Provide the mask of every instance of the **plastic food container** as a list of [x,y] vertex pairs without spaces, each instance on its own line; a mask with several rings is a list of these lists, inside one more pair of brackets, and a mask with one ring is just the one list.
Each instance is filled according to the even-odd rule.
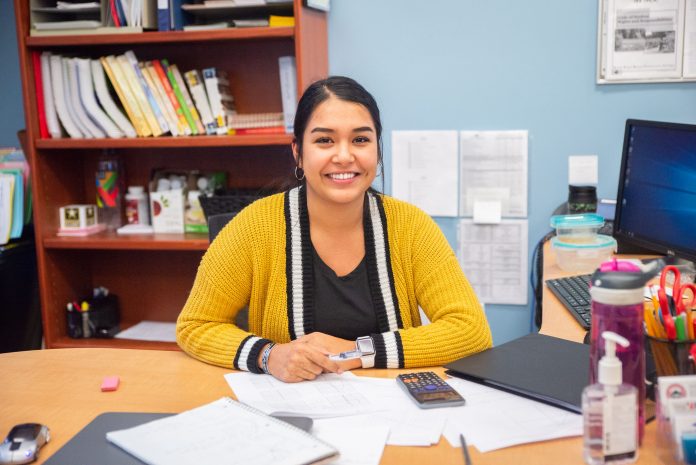
[[601,263],[610,259],[615,251],[617,246],[616,240],[610,236],[595,234],[590,242],[577,243],[564,241],[557,237],[551,238],[551,247],[555,255],[558,266],[564,271],[583,274],[593,272]]
[[578,214],[574,215],[560,215],[552,216],[550,220],[550,226],[556,229],[556,238],[561,242],[581,244],[594,244],[599,230],[605,223],[603,216],[595,214]]

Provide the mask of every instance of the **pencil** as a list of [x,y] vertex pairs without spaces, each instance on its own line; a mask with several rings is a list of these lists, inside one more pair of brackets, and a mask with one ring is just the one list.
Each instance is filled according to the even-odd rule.
[[465,464],[466,465],[472,465],[472,462],[469,454],[468,449],[465,438],[464,438],[463,434],[460,434],[460,439],[464,456]]

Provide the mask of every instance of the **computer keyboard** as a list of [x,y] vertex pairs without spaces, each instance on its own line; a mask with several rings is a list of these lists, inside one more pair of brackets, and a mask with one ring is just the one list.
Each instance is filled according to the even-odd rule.
[[561,278],[551,279],[545,281],[550,290],[554,293],[573,316],[584,329],[589,330],[591,322],[591,300],[589,290],[589,286],[591,275],[587,274]]

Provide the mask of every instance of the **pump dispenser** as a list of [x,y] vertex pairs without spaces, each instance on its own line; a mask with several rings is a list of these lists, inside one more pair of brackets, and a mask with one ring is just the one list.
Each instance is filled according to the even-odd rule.
[[585,387],[582,397],[582,406],[584,425],[584,458],[586,463],[591,465],[606,464],[626,464],[636,462],[637,455],[639,427],[638,418],[638,390],[631,384],[623,383],[622,366],[621,360],[616,356],[616,344],[626,348],[631,344],[627,339],[610,331],[603,331],[602,336],[605,343],[605,353],[598,365],[598,383]]

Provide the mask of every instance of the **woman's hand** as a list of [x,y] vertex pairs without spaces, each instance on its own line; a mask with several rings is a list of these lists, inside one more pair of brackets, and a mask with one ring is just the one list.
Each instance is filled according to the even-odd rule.
[[[326,351],[330,354],[338,354],[342,352],[352,351],[356,349],[356,345],[355,341],[342,339],[319,332],[314,332],[301,337],[297,341],[302,341],[315,346],[322,350]],[[343,370],[349,370],[363,367],[360,359],[353,359],[340,362],[337,363]]]
[[[341,373],[343,370],[339,364],[328,358],[329,352],[316,345],[300,339],[288,343],[275,345],[271,350],[267,365],[269,373],[279,380],[286,382],[296,382],[315,379],[321,372]],[[261,354],[258,362],[261,367]]]

